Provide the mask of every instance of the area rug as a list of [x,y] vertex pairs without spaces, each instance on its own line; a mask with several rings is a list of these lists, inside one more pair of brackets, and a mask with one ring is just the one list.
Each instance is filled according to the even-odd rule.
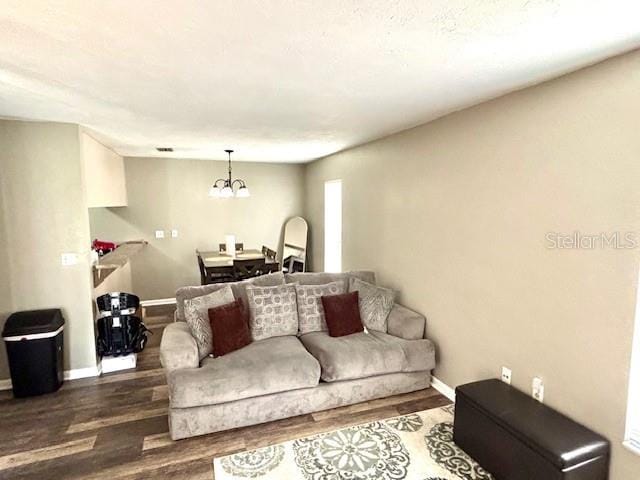
[[492,477],[453,443],[453,406],[447,406],[359,425],[214,459],[215,480],[245,479],[282,480],[423,480],[492,480]]

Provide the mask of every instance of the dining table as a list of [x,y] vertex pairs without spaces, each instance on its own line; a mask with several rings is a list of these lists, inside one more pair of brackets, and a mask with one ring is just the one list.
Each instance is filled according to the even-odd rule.
[[251,259],[256,259],[265,258],[265,273],[271,273],[279,270],[279,262],[272,258],[265,256],[261,250],[253,249],[244,249],[246,250],[236,252],[235,257],[226,252],[214,251],[200,251],[199,254],[207,271],[211,273],[225,273],[232,269],[234,259],[244,260]]

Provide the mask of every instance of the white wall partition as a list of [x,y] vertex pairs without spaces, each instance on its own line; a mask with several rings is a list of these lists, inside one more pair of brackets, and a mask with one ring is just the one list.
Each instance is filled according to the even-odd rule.
[[636,453],[640,454],[640,271],[639,273],[639,282],[637,291],[637,295],[635,317],[635,323],[629,386],[629,394],[627,410],[627,421],[624,445],[628,448]]
[[341,272],[342,268],[342,180],[333,180],[325,182],[324,193],[324,270],[327,272]]

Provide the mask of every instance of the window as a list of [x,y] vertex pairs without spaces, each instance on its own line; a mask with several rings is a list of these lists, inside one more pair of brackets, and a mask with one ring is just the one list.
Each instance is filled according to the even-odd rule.
[[324,238],[324,270],[327,272],[341,272],[342,268],[342,180],[333,180],[325,182],[324,197],[324,204],[325,214],[324,225],[325,229]]
[[640,277],[637,295],[635,318],[634,338],[633,342],[630,375],[629,393],[627,411],[627,419],[625,439],[624,443],[626,447],[640,455]]

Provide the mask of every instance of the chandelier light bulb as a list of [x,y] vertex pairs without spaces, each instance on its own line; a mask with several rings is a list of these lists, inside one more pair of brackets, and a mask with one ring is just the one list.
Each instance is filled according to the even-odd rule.
[[239,198],[245,198],[250,197],[250,193],[248,188],[245,186],[241,186],[238,190],[236,194],[236,197]]
[[221,196],[223,198],[229,198],[234,196],[233,191],[230,186],[226,186],[222,188],[220,197]]

